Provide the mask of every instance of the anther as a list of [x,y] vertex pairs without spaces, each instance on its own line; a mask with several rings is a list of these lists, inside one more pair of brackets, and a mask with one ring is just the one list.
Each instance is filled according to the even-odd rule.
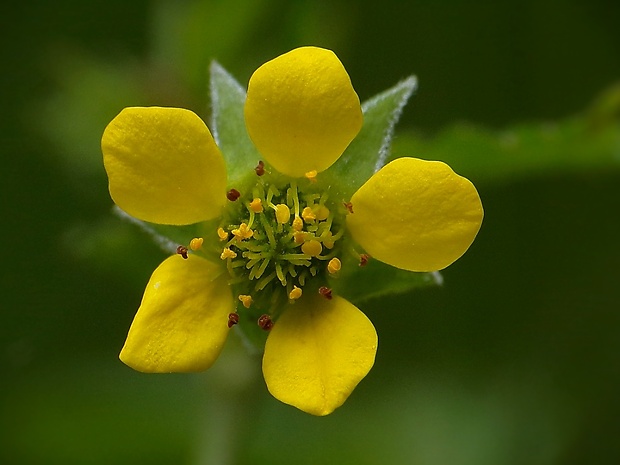
[[221,259],[224,260],[228,258],[233,258],[237,257],[237,253],[233,251],[229,248],[224,248],[223,251],[220,256]]
[[237,201],[240,196],[241,195],[239,191],[233,188],[234,189],[230,189],[227,193],[226,196],[229,201]]
[[295,244],[303,244],[305,241],[305,233],[300,231],[298,231],[293,234],[293,236]]
[[255,198],[250,202],[249,206],[251,210],[255,213],[259,213],[263,212],[263,208],[261,199],[259,198]]
[[180,255],[185,259],[188,259],[188,248],[184,246],[180,245],[179,245],[176,250],[176,253]]
[[257,166],[255,167],[255,171],[258,176],[263,176],[265,172],[264,166],[264,162],[263,161],[259,161]]
[[294,231],[298,232],[302,230],[303,228],[303,221],[299,216],[295,217],[292,223],[292,227]]
[[316,217],[317,220],[321,221],[325,220],[329,217],[330,211],[326,206],[322,205],[320,206],[319,206],[315,213]]
[[217,232],[218,236],[221,241],[227,240],[229,237],[229,233],[226,231],[221,227],[220,226],[217,230]]
[[266,331],[268,331],[272,328],[274,323],[273,322],[270,316],[266,314],[264,314],[259,317],[258,322],[258,326],[262,329]]
[[202,246],[204,241],[205,240],[201,237],[197,238],[194,238],[191,240],[189,245],[191,250],[195,251],[200,249]]
[[287,224],[290,218],[290,211],[289,207],[285,204],[279,204],[275,206],[276,218],[278,223],[281,224]]
[[328,264],[327,269],[330,274],[334,274],[341,270],[341,262],[338,258],[334,257],[335,258],[332,258]]
[[251,296],[249,295],[239,295],[238,298],[245,308],[250,308],[250,307],[253,302],[253,300]]
[[305,207],[302,212],[302,216],[305,221],[308,222],[312,221],[316,219],[316,215],[315,214],[310,207]]
[[362,267],[366,266],[368,263],[370,259],[370,256],[367,254],[360,254],[360,259],[359,266]]
[[329,249],[333,249],[335,242],[332,235],[331,231],[328,231],[322,238],[323,246],[324,246]]
[[322,247],[321,243],[313,239],[304,243],[301,247],[302,252],[307,255],[314,257],[319,256],[322,251]]
[[317,170],[312,170],[306,173],[305,172],[305,177],[314,183],[317,179]]
[[233,228],[232,233],[236,238],[239,242],[240,241],[251,238],[255,232],[251,229],[250,229],[246,223],[241,223],[239,227],[240,228],[234,229]]
[[345,208],[346,208],[348,212],[352,214],[354,213],[353,208],[353,206],[351,202],[344,202],[343,204]]
[[293,288],[290,292],[289,295],[289,299],[292,300],[296,300],[300,298],[302,294],[302,289],[296,286],[293,286]]
[[228,316],[228,327],[230,328],[235,325],[238,324],[239,320],[239,315],[236,313],[230,313]]
[[323,286],[318,289],[319,294],[325,298],[329,300],[333,299],[332,298],[332,289],[325,286]]

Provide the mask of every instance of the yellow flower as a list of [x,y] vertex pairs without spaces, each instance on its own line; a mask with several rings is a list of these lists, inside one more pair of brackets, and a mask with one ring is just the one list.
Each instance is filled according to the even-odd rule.
[[405,270],[433,271],[445,268],[464,253],[477,235],[484,213],[475,187],[442,163],[402,157],[383,167],[348,199],[337,198],[331,186],[321,185],[321,174],[336,161],[359,132],[363,121],[361,106],[343,65],[330,50],[303,46],[262,65],[250,79],[245,106],[245,127],[265,162],[259,162],[249,187],[228,186],[225,162],[208,128],[196,114],[180,108],[126,108],[107,126],[101,142],[111,197],[121,209],[140,220],[162,224],[185,225],[219,219],[212,231],[206,234],[199,249],[183,247],[183,254],[168,257],[152,274],[120,356],[122,362],[142,372],[190,372],[208,369],[220,354],[231,326],[248,323],[241,315],[259,316],[260,327],[269,331],[263,357],[263,372],[268,389],[277,399],[314,415],[327,415],[341,405],[373,366],[378,342],[373,324],[358,308],[326,287],[331,274],[347,266],[343,252],[360,248],[373,258]]

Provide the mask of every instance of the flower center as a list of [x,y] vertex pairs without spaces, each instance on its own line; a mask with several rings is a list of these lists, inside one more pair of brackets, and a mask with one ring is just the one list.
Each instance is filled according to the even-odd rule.
[[339,240],[344,232],[344,218],[346,208],[334,199],[330,199],[327,191],[321,190],[313,179],[292,180],[271,175],[263,170],[259,173],[258,180],[249,193],[241,192],[237,198],[231,200],[224,223],[217,231],[221,248],[220,258],[225,261],[231,277],[230,283],[244,308],[252,307],[269,312],[287,302],[292,303],[299,299],[312,280],[311,288],[315,292],[326,284],[326,275],[337,273],[342,265],[338,257],[340,250]]

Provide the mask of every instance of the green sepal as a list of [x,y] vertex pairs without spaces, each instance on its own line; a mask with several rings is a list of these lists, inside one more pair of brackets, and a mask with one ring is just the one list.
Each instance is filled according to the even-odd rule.
[[210,93],[212,109],[211,130],[215,140],[223,155],[226,163],[228,179],[228,186],[241,190],[254,178],[248,176],[254,173],[254,169],[261,157],[248,135],[245,124],[244,113],[244,106],[246,98],[246,91],[219,63],[212,61],[210,68]]
[[321,174],[322,182],[338,185],[339,194],[347,199],[368,179],[385,164],[386,160],[389,155],[395,126],[409,98],[417,86],[416,76],[411,76],[389,89],[364,102],[362,108],[364,119],[362,129],[343,154],[328,170]]
[[126,213],[115,205],[113,212],[122,219],[136,226],[167,254],[172,254],[177,253],[177,246],[188,246],[192,238],[201,237],[204,239],[204,243],[198,255],[217,261],[218,256],[221,251],[218,246],[218,240],[216,236],[216,231],[220,221],[219,218],[203,222],[187,225],[167,225],[151,223],[140,220]]
[[330,285],[335,293],[344,297],[355,304],[371,299],[393,294],[404,293],[416,288],[443,284],[443,278],[439,272],[428,273],[424,272],[412,272],[396,268],[371,258],[365,266],[359,266],[353,262],[343,265],[341,272],[330,280]]

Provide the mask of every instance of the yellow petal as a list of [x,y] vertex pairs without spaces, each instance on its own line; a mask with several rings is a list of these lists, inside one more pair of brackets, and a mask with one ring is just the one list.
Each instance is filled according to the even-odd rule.
[[470,181],[454,173],[450,167],[442,162],[428,161],[412,158],[400,158],[385,166],[368,180],[351,198],[353,213],[347,216],[347,225],[353,237],[372,257],[398,268],[413,271],[433,271],[443,269],[462,256],[472,243],[480,227],[483,216],[483,208],[477,191]]
[[308,172],[325,170],[335,162],[361,129],[363,119],[359,99],[352,86],[348,75],[342,64],[332,51],[314,47],[302,47],[280,56],[258,68],[250,79],[245,107],[245,119],[248,133],[261,154],[280,172],[295,177],[302,177]]
[[188,259],[184,259],[179,255],[174,255],[165,260],[153,273],[146,288],[140,307],[135,317],[120,356],[121,361],[140,372],[191,372],[207,370],[220,354],[229,331],[228,324],[228,314],[233,311],[233,303],[231,291],[227,284],[227,275],[221,273],[221,268],[210,262],[194,255],[189,255]]
[[363,313],[346,300],[336,296],[328,300],[316,294],[301,297],[295,304],[290,306],[274,325],[267,339],[263,361],[263,373],[270,393],[279,400],[314,415],[327,415],[340,406],[369,371],[373,365],[377,348],[377,336],[373,325]]
[[225,201],[226,175],[224,160],[204,122],[194,113],[185,109],[152,107],[147,108],[134,107],[126,108],[109,123],[104,132],[101,143],[105,166],[109,179],[109,188],[112,199],[122,209],[131,215],[142,220],[162,224],[190,224],[217,217]]

